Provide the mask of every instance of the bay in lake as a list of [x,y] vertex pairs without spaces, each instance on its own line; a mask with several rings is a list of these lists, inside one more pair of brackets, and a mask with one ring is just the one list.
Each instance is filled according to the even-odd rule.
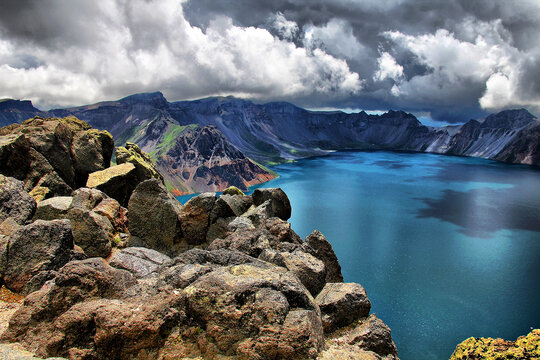
[[317,228],[330,240],[340,261],[345,282],[358,282],[364,286],[373,305],[372,311],[390,326],[401,360],[448,359],[458,343],[468,337],[501,337],[512,340],[540,326],[540,170],[525,166],[513,166],[481,159],[442,156],[430,154],[384,152],[338,152],[329,156],[303,160],[273,167],[281,177],[259,187],[281,187],[289,196],[293,211],[290,221],[294,230],[303,238]]

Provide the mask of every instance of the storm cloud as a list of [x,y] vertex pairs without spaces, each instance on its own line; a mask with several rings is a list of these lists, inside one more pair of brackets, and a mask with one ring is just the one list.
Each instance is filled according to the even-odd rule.
[[540,7],[538,1],[480,0],[476,1],[340,0],[248,0],[171,0],[159,1],[137,0],[70,1],[58,0],[3,0],[0,19],[0,97],[31,99],[40,108],[77,105],[122,97],[133,93],[161,90],[170,101],[216,95],[232,95],[259,101],[285,100],[309,108],[347,108],[371,110],[400,109],[451,122],[469,120],[503,108],[524,107],[536,114],[540,113]]

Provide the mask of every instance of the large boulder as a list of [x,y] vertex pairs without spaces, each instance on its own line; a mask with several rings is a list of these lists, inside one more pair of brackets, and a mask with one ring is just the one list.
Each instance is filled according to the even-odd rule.
[[368,316],[371,308],[371,304],[368,298],[365,290],[360,284],[352,283],[327,283],[322,290],[317,296],[315,300],[321,311],[322,315],[322,321],[325,332],[329,333],[337,329],[348,325],[357,320]]
[[112,136],[106,131],[101,131],[94,129],[88,129],[84,131],[75,132],[73,138],[71,148],[71,152],[73,160],[73,165],[75,172],[75,181],[77,188],[86,185],[89,174],[98,171],[105,169],[109,167],[112,154],[114,147],[114,142]]
[[9,217],[19,224],[22,225],[26,224],[32,217],[36,209],[36,201],[25,191],[23,182],[13,178],[4,176],[0,174],[0,224]]
[[286,268],[297,276],[303,284],[314,297],[322,290],[325,285],[326,270],[323,262],[317,259],[311,255],[301,251],[287,252],[279,252],[271,250],[265,250],[258,258]]
[[130,197],[133,191],[139,182],[137,179],[134,165],[130,163],[125,163],[123,164],[114,166],[89,174],[86,186],[88,188],[94,188],[102,191],[109,196],[117,200],[123,206],[127,206]]
[[6,242],[0,250],[0,273],[7,287],[11,290],[17,292],[21,292],[32,277],[43,271],[57,270],[71,259],[73,244],[73,238],[69,220],[60,220],[48,221],[38,220],[33,223],[20,228],[8,237]]
[[206,244],[207,238],[207,234],[210,224],[212,211],[217,198],[216,193],[206,192],[192,198],[183,206],[180,215],[183,237],[186,243],[193,246]]
[[266,202],[266,201],[270,200],[269,217],[278,217],[284,220],[288,220],[291,215],[291,207],[290,202],[287,196],[283,190],[279,188],[269,188],[267,189],[257,189],[252,193],[253,202],[255,206],[259,206]]
[[73,117],[61,118],[47,118],[35,117],[22,123],[2,128],[0,132],[0,159],[3,165],[1,171],[4,175],[14,177],[24,182],[26,189],[39,200],[51,197],[70,195],[73,189],[84,185],[90,172],[101,170],[109,166],[113,148],[113,141],[111,136],[108,132],[94,130],[85,122]]
[[[216,357],[220,354],[241,358],[272,359],[280,358],[301,359],[315,358],[324,345],[323,333],[318,310],[308,292],[298,279],[282,268],[258,266],[254,264],[244,264],[220,268],[204,275],[184,289],[190,317],[194,320],[193,325],[205,331],[177,338],[177,346],[170,346],[173,350],[178,348],[189,349],[197,346],[197,352],[188,354],[208,358]],[[200,346],[202,340],[204,345]]]
[[158,271],[159,267],[171,259],[169,257],[157,251],[151,249],[134,247],[130,247],[116,252],[108,259],[110,265],[116,268],[127,270],[137,278],[144,278]]
[[68,211],[71,205],[73,197],[54,197],[39,202],[37,206],[36,212],[33,219],[50,220],[68,218]]
[[135,167],[135,172],[138,182],[141,182],[153,178],[159,179],[163,184],[164,182],[163,176],[160,174],[155,165],[147,154],[142,151],[136,144],[127,142],[125,147],[117,147],[115,152],[116,156],[116,162],[118,165],[126,163],[132,163]]
[[363,349],[374,352],[382,356],[388,356],[397,358],[397,350],[391,336],[391,329],[373,314],[366,319],[360,322],[349,334],[349,343],[357,346]]
[[127,209],[123,208],[118,202],[97,189],[81,188],[74,192],[72,201],[68,212],[68,216],[72,224],[74,240],[75,244],[81,247],[87,256],[93,256],[108,257],[114,244],[112,241],[121,234],[127,232]]
[[340,265],[337,257],[331,245],[322,233],[315,229],[306,239],[303,247],[305,251],[316,257],[324,263],[327,271],[325,282],[332,283],[343,282],[343,278]]
[[137,186],[130,199],[128,207],[129,229],[131,235],[140,239],[145,246],[165,253],[169,255],[174,255],[186,247],[182,240],[183,236],[181,222],[181,217],[182,205],[170,194],[162,183],[156,179],[152,179],[142,182]]

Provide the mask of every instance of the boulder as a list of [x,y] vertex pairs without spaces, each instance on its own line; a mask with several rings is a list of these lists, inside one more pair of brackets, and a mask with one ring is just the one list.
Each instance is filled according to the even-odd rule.
[[73,194],[73,198],[71,206],[73,208],[78,208],[84,210],[92,210],[104,199],[109,197],[101,191],[96,189],[82,188],[78,188],[80,189],[75,190]]
[[73,238],[69,220],[60,220],[48,221],[38,220],[33,223],[22,227],[9,236],[5,245],[0,251],[0,272],[7,287],[12,291],[19,292],[23,290],[27,282],[41,271],[54,270],[58,269],[70,260],[73,248]]
[[135,171],[135,166],[130,163],[124,163],[124,164],[113,166],[109,168],[89,174],[86,187],[90,188],[94,188],[102,191],[109,196],[115,199],[123,206],[127,205],[131,195],[138,183]]
[[0,224],[7,218],[10,217],[18,224],[23,225],[30,221],[36,210],[36,201],[25,191],[23,182],[13,178],[4,176],[0,174]]
[[54,197],[39,202],[37,206],[36,212],[33,219],[48,220],[52,220],[59,219],[68,218],[68,211],[71,205],[73,197]]
[[327,271],[325,281],[328,283],[332,283],[343,282],[343,277],[341,271],[341,267],[332,247],[324,235],[317,230],[315,230],[307,237],[303,247],[305,251],[309,253],[324,263]]
[[388,356],[397,358],[397,349],[392,339],[390,328],[373,314],[366,319],[360,322],[349,334],[349,343],[361,347],[362,349],[374,352],[382,356]]
[[[26,350],[19,344],[0,344],[0,359],[7,360],[39,360],[43,358],[34,357],[34,354]],[[55,358],[48,358],[45,360],[68,360],[65,358],[53,357]]]
[[94,129],[90,129],[83,131],[75,132],[71,146],[71,152],[73,160],[73,165],[75,172],[75,183],[77,187],[84,186],[88,179],[89,174],[98,171],[108,168],[110,166],[110,162],[114,147],[114,142],[111,134],[106,131],[101,131]]
[[116,268],[127,270],[137,278],[144,278],[157,271],[165,262],[170,260],[169,257],[155,250],[144,248],[130,247],[113,253],[113,254],[108,261],[110,265]]
[[257,189],[252,193],[253,202],[255,206],[259,206],[265,202],[265,201],[270,200],[270,209],[269,207],[270,217],[278,217],[284,220],[288,220],[291,215],[291,207],[290,202],[287,196],[283,190],[279,188],[270,188],[266,189]]
[[318,310],[308,292],[298,279],[284,269],[277,267],[260,267],[253,264],[244,264],[220,268],[202,276],[184,289],[190,317],[194,320],[193,325],[205,330],[201,332],[179,337],[175,346],[171,344],[171,348],[192,348],[203,341],[204,346],[197,346],[200,352],[196,355],[206,358],[216,357],[220,354],[242,358],[271,359],[282,358],[301,359],[314,358],[324,346],[324,339]]
[[159,277],[161,284],[165,284],[170,286],[176,289],[182,289],[188,286],[200,277],[214,270],[215,267],[207,265],[193,264],[188,264],[180,263],[173,266],[168,267],[164,267]]
[[103,169],[109,166],[113,148],[113,143],[111,135],[105,131],[98,131],[93,129],[85,122],[73,117],[61,118],[46,118],[36,117],[19,124],[3,128],[0,132],[0,160],[5,165],[2,169],[3,175],[12,176],[24,182],[26,190],[33,193],[38,200],[56,196],[69,196],[73,189],[84,185],[89,173]]
[[327,283],[322,290],[317,296],[315,300],[321,311],[322,315],[322,321],[325,332],[329,333],[337,329],[348,325],[357,320],[368,316],[371,308],[371,304],[368,298],[365,290],[360,284],[352,283]]
[[325,285],[326,270],[323,262],[317,259],[311,255],[301,251],[295,251],[291,253],[287,252],[279,252],[271,250],[265,250],[258,258],[286,268],[297,276],[303,284],[314,297],[322,290]]
[[93,208],[93,212],[102,216],[106,217],[111,223],[116,232],[123,233],[128,233],[128,213],[127,209],[123,207],[114,199],[106,197],[95,207]]
[[167,190],[163,184],[157,179],[151,179],[143,182],[138,185],[130,199],[128,207],[129,229],[130,234],[140,239],[144,244],[147,247],[160,251],[169,255],[174,255],[186,246],[181,242],[183,237],[180,214],[181,214],[182,206]]
[[231,195],[223,194],[217,199],[214,207],[212,213],[212,219],[231,217],[229,216],[239,216],[245,213],[249,209],[252,204],[252,200],[250,196],[235,195]]
[[141,149],[134,143],[127,142],[125,147],[117,147],[115,152],[116,156],[116,161],[118,165],[126,163],[132,163],[135,167],[135,172],[138,182],[141,182],[153,178],[159,179],[163,184],[164,182],[163,176],[160,174],[155,165],[147,154],[141,151]]
[[211,214],[217,199],[216,193],[206,192],[192,198],[185,204],[180,213],[180,218],[184,241],[190,245],[202,245],[206,243],[206,237],[210,224]]
[[111,251],[111,241],[115,234],[115,230],[108,218],[91,211],[80,208],[72,207],[69,211],[69,218],[71,222],[74,240],[75,244],[81,247],[88,257],[107,257]]

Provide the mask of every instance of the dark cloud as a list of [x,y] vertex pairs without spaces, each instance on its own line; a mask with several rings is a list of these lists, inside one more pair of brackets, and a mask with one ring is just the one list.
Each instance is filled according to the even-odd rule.
[[0,80],[3,85],[0,97],[28,97],[43,106],[79,104],[127,95],[132,92],[162,90],[170,100],[230,94],[260,101],[285,100],[310,108],[362,108],[367,110],[398,109],[415,112],[430,113],[433,118],[453,122],[484,116],[487,112],[510,107],[527,107],[534,112],[540,112],[540,43],[540,4],[534,0],[511,2],[504,0],[367,0],[363,1],[343,0],[215,0],[162,1],[142,0],[124,1],[4,0],[0,14]]

